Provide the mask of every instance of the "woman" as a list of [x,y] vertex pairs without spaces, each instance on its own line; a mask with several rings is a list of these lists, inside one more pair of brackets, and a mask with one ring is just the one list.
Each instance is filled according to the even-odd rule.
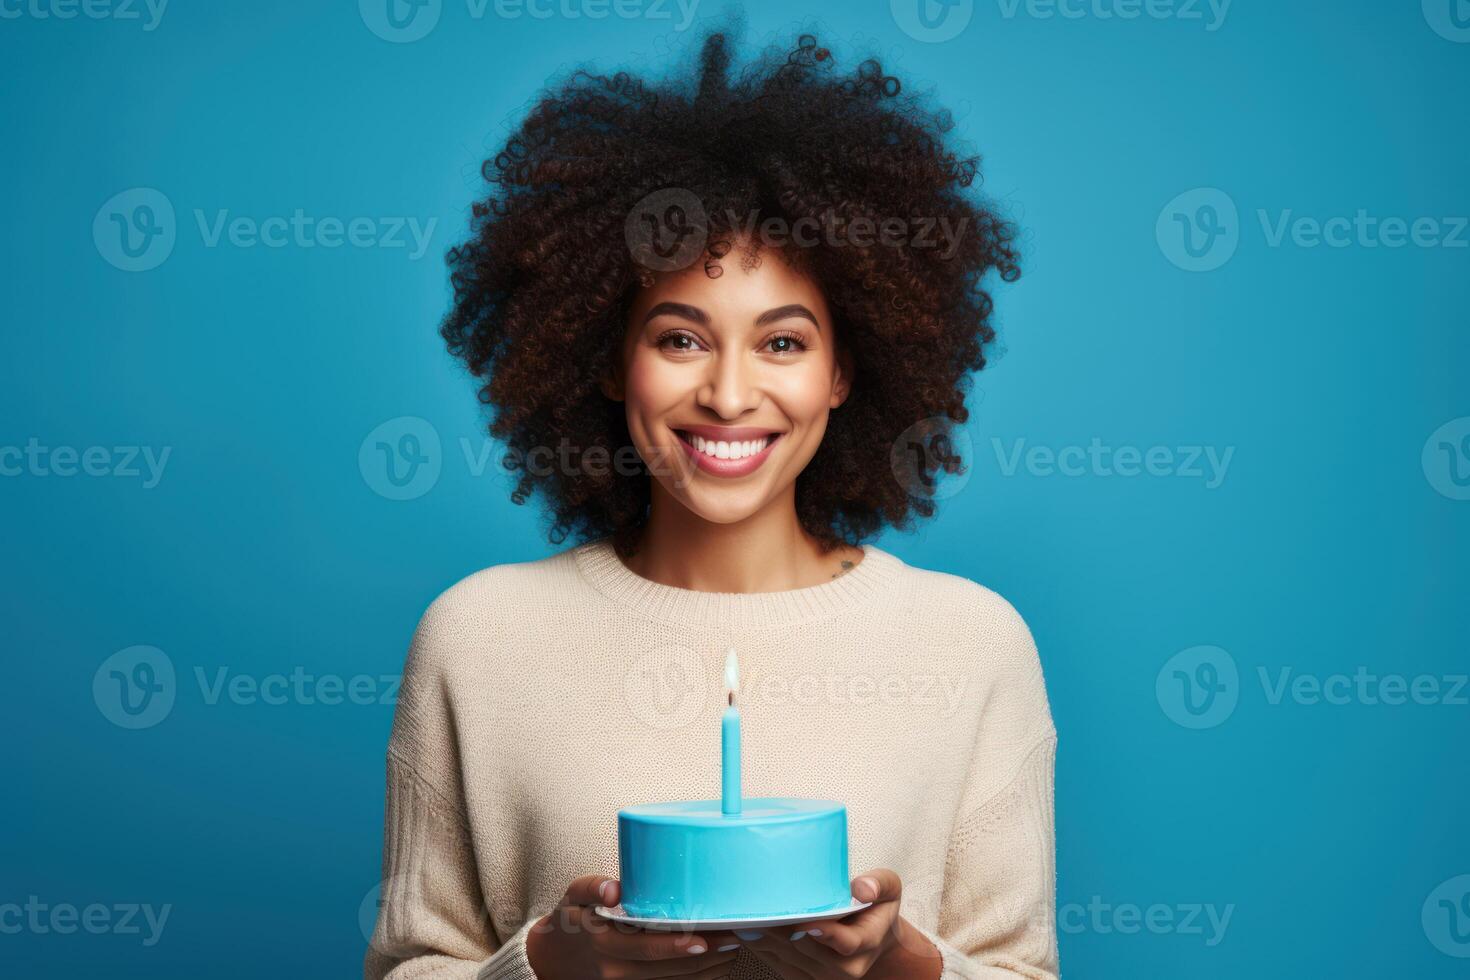
[[[917,569],[863,540],[932,512],[935,478],[960,466],[944,434],[967,417],[963,389],[993,337],[985,275],[1017,276],[1012,227],[964,194],[977,163],[945,146],[950,123],[869,60],[848,74],[809,36],[733,78],[726,38],[709,36],[689,84],[578,74],[541,99],[485,171],[493,190],[476,208],[471,240],[449,254],[455,298],[442,335],[475,374],[518,477],[513,499],[545,498],[556,539],[584,542],[544,560],[488,568],[449,588],[427,611],[413,641],[390,745],[382,907],[365,968],[368,977],[970,978],[1056,976],[1052,791],[1055,737],[1036,651],[1024,622],[999,595],[959,577]],[[854,897],[874,904],[847,918],[772,931],[661,934],[609,927],[591,907],[617,904],[616,810],[636,802],[717,797],[721,668],[731,646],[742,664],[746,796],[828,797],[847,804]]]

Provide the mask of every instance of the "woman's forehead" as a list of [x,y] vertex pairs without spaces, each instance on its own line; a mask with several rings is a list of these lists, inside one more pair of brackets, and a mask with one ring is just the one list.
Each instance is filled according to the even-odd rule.
[[710,277],[703,262],[697,262],[684,269],[659,275],[651,286],[640,287],[635,293],[630,309],[630,324],[641,324],[654,308],[672,304],[690,307],[703,312],[710,320],[738,324],[753,324],[771,311],[784,307],[805,307],[822,326],[830,321],[825,297],[814,280],[775,255],[761,255],[753,266],[744,262],[737,252],[717,260],[722,270],[719,276]]

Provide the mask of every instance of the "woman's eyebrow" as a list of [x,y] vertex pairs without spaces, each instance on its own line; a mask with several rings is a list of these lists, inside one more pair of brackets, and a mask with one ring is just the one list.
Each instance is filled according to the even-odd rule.
[[[701,309],[692,305],[673,301],[664,301],[654,305],[644,316],[644,324],[661,315],[671,315],[692,321],[707,327],[711,323],[708,314]],[[768,310],[758,316],[754,324],[759,327],[787,318],[796,317],[806,318],[820,328],[820,324],[814,313],[806,306],[798,303],[785,305]]]
[[656,317],[662,315],[670,315],[687,319],[707,327],[710,321],[708,315],[700,308],[687,304],[668,301],[664,301],[653,306],[646,314],[644,320],[645,325]]
[[763,326],[770,323],[791,317],[803,317],[809,319],[812,323],[820,328],[820,324],[812,311],[802,304],[790,304],[771,309],[761,314],[755,321],[756,326]]

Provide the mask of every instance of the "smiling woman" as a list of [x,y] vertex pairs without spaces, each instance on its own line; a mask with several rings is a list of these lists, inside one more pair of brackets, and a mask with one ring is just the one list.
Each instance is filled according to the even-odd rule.
[[[905,978],[1055,977],[1052,781],[1055,737],[1036,650],[1022,618],[997,594],[959,577],[914,568],[866,540],[934,512],[932,479],[961,468],[947,431],[966,420],[965,387],[994,336],[986,277],[1015,278],[1014,228],[968,194],[978,161],[949,147],[950,116],[909,94],[872,59],[845,73],[811,35],[734,76],[725,36],[708,37],[692,77],[658,84],[582,71],[541,99],[484,170],[492,190],[476,207],[469,240],[449,254],[454,301],[441,333],[475,376],[516,475],[514,500],[544,499],[554,542],[577,537],[578,546],[540,560],[488,568],[448,589],[425,614],[411,649],[389,753],[383,899],[366,975],[581,980],[588,977]],[[816,701],[741,696],[764,750],[744,789],[750,797],[804,795],[843,801],[851,822],[852,896],[868,906],[842,918],[769,931],[611,932],[591,910],[620,900],[614,818],[629,803],[706,797],[716,746],[693,732],[717,732],[723,698],[680,697],[677,720],[647,678],[714,676],[731,645],[751,675],[787,681],[795,664],[830,691],[851,680],[886,697]],[[616,761],[583,751],[598,734],[617,732]],[[631,447],[641,466],[609,469],[605,460]],[[935,680],[958,700],[941,711],[927,691]],[[557,467],[525,465],[556,450]]]
[[[653,286],[639,290],[630,306],[622,349],[601,388],[610,399],[623,402],[629,435],[643,458],[667,462],[650,467],[651,507],[642,535],[649,543],[665,535],[684,537],[688,520],[730,527],[761,514],[786,515],[793,532],[797,480],[822,445],[829,413],[844,402],[850,390],[851,360],[838,354],[828,303],[815,283],[780,261],[761,262],[712,279],[702,267],[660,277]],[[777,543],[800,548],[802,542],[794,537]],[[850,549],[840,549],[838,560],[854,558]],[[629,556],[630,567],[640,567],[637,554]]]
[[[607,379],[631,353],[626,334],[658,303],[688,301],[727,333],[738,324],[696,293],[731,269],[777,269],[756,279],[766,305],[740,304],[740,330],[754,330],[752,316],[799,302],[820,320],[819,358],[843,364],[848,399],[816,441],[795,485],[794,505],[804,535],[828,551],[933,513],[933,497],[914,488],[961,466],[944,437],[946,428],[969,418],[964,399],[970,373],[985,366],[993,303],[982,279],[1018,277],[1014,227],[966,191],[978,176],[978,157],[950,145],[951,114],[910,93],[874,59],[840,73],[835,56],[809,35],[733,77],[727,39],[710,36],[690,77],[652,84],[623,73],[603,77],[582,70],[543,97],[484,170],[492,192],[476,205],[471,237],[449,255],[455,302],[441,329],[451,351],[484,381],[480,399],[496,410],[492,433],[507,442],[511,467],[540,447],[569,444],[569,464],[546,474],[520,469],[514,500],[540,493],[552,513],[552,539],[610,537],[623,557],[636,551],[650,515],[654,483],[584,468],[579,455],[638,443],[624,413],[608,399]],[[912,481],[894,480],[889,452],[906,429],[923,420],[929,436]],[[684,325],[689,339],[668,342],[704,356],[700,320],[661,314],[659,334]],[[629,241],[629,225],[651,229],[655,242]],[[816,222],[824,235],[781,235]],[[799,318],[786,317],[779,326],[791,333]]]

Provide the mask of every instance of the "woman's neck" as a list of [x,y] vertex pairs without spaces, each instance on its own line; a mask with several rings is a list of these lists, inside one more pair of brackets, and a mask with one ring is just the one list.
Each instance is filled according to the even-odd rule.
[[844,545],[824,552],[819,542],[802,528],[795,515],[794,486],[786,499],[776,501],[742,521],[723,525],[702,519],[675,500],[663,497],[655,490],[648,521],[639,538],[637,552],[624,562],[629,569],[642,577],[669,586],[699,591],[748,593],[781,591],[818,585],[835,578],[863,560],[862,549]]

